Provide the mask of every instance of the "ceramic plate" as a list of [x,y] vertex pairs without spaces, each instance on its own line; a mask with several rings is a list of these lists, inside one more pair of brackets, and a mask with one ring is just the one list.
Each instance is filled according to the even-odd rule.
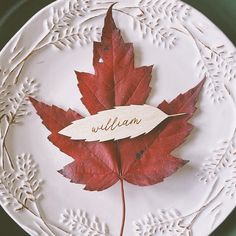
[[[154,64],[151,95],[147,104],[156,105],[165,99],[170,100],[193,87],[205,77],[207,78],[198,105],[199,109],[191,122],[196,128],[184,144],[173,153],[191,162],[160,184],[148,187],[141,187],[125,184],[127,207],[127,217],[124,235],[169,235],[173,236],[184,235],[209,235],[227,216],[235,208],[236,176],[235,132],[236,126],[236,63],[235,48],[222,32],[200,13],[180,1],[174,0],[143,0],[129,1],[117,0],[113,10],[115,20],[126,42],[133,42],[135,50],[135,62],[137,66]],[[48,130],[44,127],[27,98],[32,95],[50,104],[54,104],[65,109],[69,107],[85,115],[89,114],[80,100],[81,96],[76,85],[75,70],[93,72],[92,63],[93,41],[99,41],[106,12],[113,0],[59,0],[42,10],[27,23],[12,39],[0,53],[0,117],[1,121],[0,132],[0,196],[1,204],[11,217],[30,235],[95,235],[100,236],[119,235],[121,216],[121,198],[118,184],[102,192],[92,192],[84,191],[82,186],[71,183],[56,171],[71,162],[71,158],[61,152],[47,140]]]

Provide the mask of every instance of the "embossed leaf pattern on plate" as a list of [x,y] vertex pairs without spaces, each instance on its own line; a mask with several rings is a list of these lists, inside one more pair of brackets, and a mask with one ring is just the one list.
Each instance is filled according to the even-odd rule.
[[[76,47],[84,47],[93,41],[99,40],[101,33],[101,27],[95,24],[96,20],[102,19],[108,7],[117,1],[103,0],[60,0],[46,10],[48,17],[41,19],[45,28],[32,45],[24,45],[24,33],[27,29],[23,28],[19,34],[13,38],[11,42],[1,54],[2,59],[0,65],[0,192],[0,198],[1,202],[11,214],[29,216],[33,223],[21,226],[33,235],[111,235],[109,228],[103,221],[97,218],[93,218],[86,212],[82,210],[61,210],[61,216],[53,220],[48,220],[45,213],[46,209],[42,208],[41,203],[44,196],[44,183],[41,179],[41,169],[34,160],[34,156],[26,153],[15,155],[9,150],[7,141],[10,131],[24,123],[26,116],[30,116],[29,109],[28,96],[37,96],[40,90],[39,78],[33,78],[23,75],[24,69],[33,56],[52,47],[57,51],[72,50]],[[115,13],[129,18],[131,24],[129,30],[133,30],[139,37],[144,39],[146,43],[151,44],[165,51],[175,50],[178,46],[182,37],[186,37],[191,41],[197,52],[195,67],[198,74],[199,80],[206,76],[207,80],[205,87],[206,98],[215,106],[224,106],[228,102],[236,106],[232,89],[236,76],[236,51],[234,47],[229,47],[224,41],[213,43],[208,40],[208,33],[204,27],[200,27],[191,17],[195,10],[178,0],[140,0],[130,4],[121,0],[114,8]],[[210,210],[211,224],[211,230],[219,224],[218,219],[222,213],[223,205],[222,200],[226,195],[231,201],[235,198],[236,186],[235,130],[233,130],[231,136],[219,141],[217,146],[203,163],[196,177],[204,185],[209,185],[210,190],[200,207],[183,212],[177,206],[173,209],[157,210],[144,216],[139,220],[135,220],[133,230],[136,235],[174,235],[195,235],[194,227],[198,219]]]

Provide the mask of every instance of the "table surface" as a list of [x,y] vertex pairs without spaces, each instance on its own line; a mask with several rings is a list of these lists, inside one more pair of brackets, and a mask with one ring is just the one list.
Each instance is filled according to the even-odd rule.
[[[0,17],[0,50],[15,33],[23,26],[26,21],[40,9],[54,1],[52,0],[1,0]],[[229,38],[236,46],[236,29],[235,25],[236,19],[236,0],[183,0],[187,3],[191,5],[202,12],[218,26]],[[3,210],[0,206],[0,211],[1,233],[4,233],[4,236],[8,236],[12,235],[17,236],[26,236],[27,234],[16,224],[13,221]],[[236,236],[236,224],[234,223],[236,220],[236,209],[231,214],[225,221],[211,236]]]

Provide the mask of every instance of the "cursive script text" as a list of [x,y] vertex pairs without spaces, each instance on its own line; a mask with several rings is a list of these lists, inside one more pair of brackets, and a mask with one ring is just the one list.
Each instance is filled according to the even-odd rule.
[[99,131],[112,131],[118,128],[125,126],[136,125],[140,124],[142,120],[137,118],[130,119],[128,120],[119,120],[119,118],[117,117],[115,118],[111,118],[107,121],[108,122],[97,127],[93,127],[92,130],[93,133],[97,133]]

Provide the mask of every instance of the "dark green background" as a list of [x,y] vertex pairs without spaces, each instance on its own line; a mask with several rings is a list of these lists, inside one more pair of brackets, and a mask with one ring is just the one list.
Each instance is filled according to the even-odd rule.
[[[53,1],[51,0],[0,0],[0,50],[7,42],[19,29],[26,21],[40,9]],[[236,0],[183,0],[198,9],[211,19],[218,27],[222,29],[232,42],[236,45]],[[26,235],[6,214],[0,207],[0,235],[5,236],[24,236]],[[226,220],[211,236],[236,236],[236,210],[234,210],[230,216]],[[206,223],[207,225],[207,218]]]

